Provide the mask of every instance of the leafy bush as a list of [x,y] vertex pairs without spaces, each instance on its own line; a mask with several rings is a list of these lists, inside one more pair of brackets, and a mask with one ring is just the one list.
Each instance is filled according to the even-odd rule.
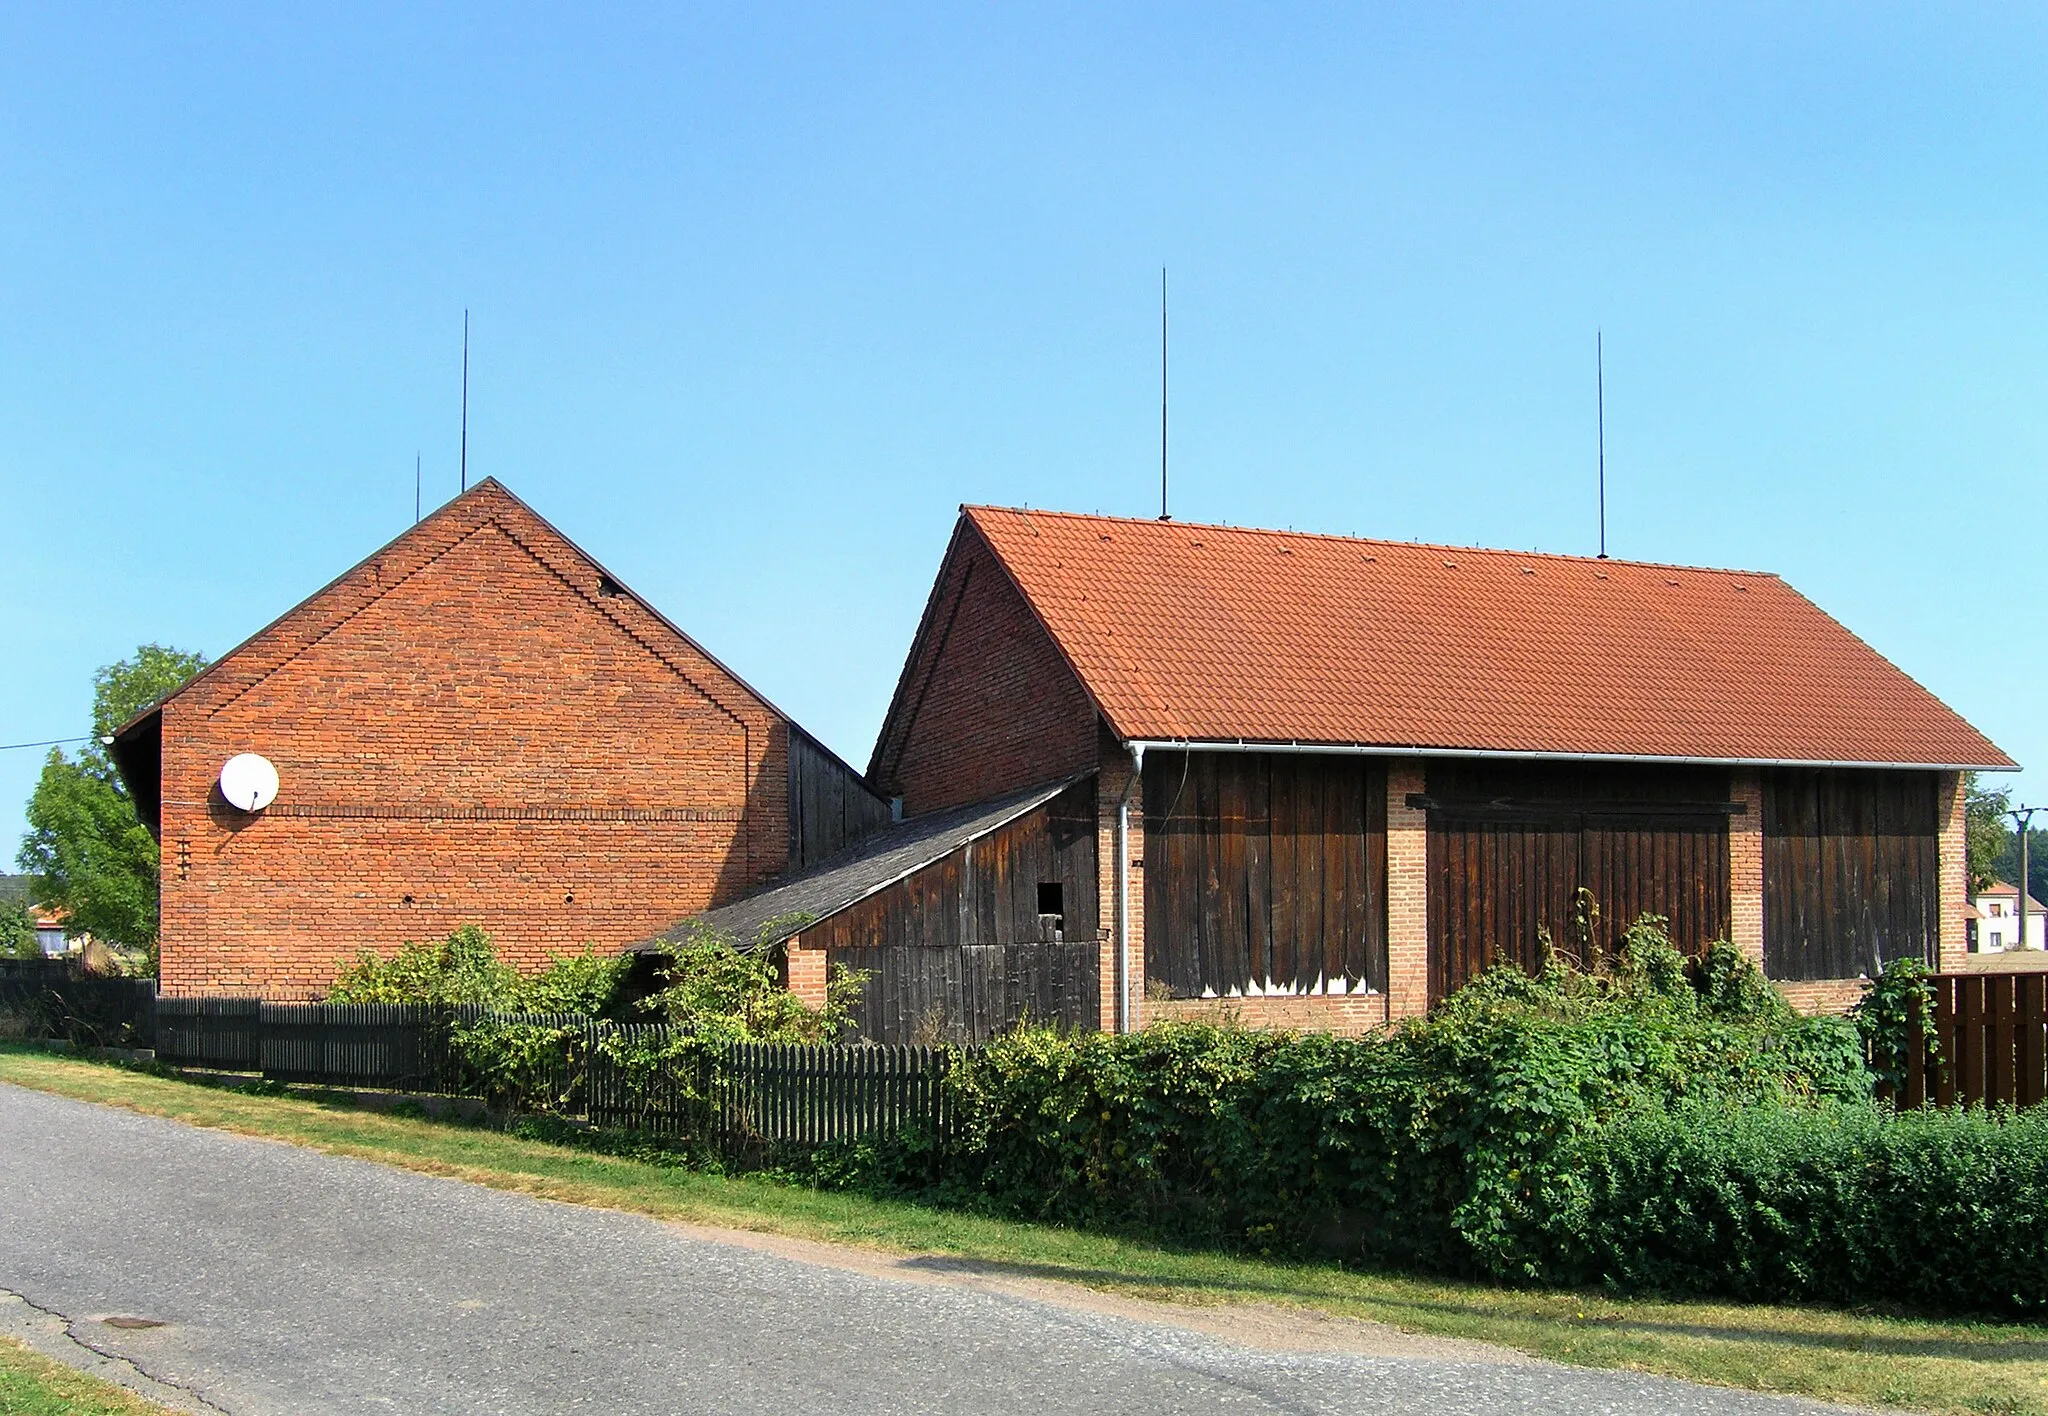
[[1928,981],[1929,970],[1917,959],[1898,957],[1887,962],[1877,977],[1868,981],[1862,996],[1849,1013],[1864,1043],[1871,1068],[1892,1095],[1896,1095],[1904,1086],[1912,1053],[1938,1041],[1934,993]]
[[632,1094],[677,1109],[705,1103],[717,1050],[734,1043],[818,1044],[838,1041],[851,1026],[850,1010],[868,975],[835,964],[828,975],[825,1007],[813,1009],[783,986],[770,936],[797,916],[766,921],[753,944],[743,946],[724,933],[699,924],[665,946],[661,966],[662,987],[639,1004],[640,1011],[667,1025],[658,1031],[629,1029],[603,1035],[598,1044],[627,1079]]
[[1748,1300],[1902,1304],[1953,1312],[2037,1316],[2048,1306],[2048,1112],[1927,1111],[1901,1115],[1873,1100],[1862,1035],[1848,1020],[1800,1017],[1727,945],[1685,962],[1651,920],[1628,930],[1609,974],[1588,976],[1553,959],[1537,976],[1496,969],[1423,1018],[1358,1041],[1175,1022],[1123,1037],[1026,1031],[963,1057],[952,1081],[961,1118],[957,1134],[845,1149],[820,1159],[814,1177],[1019,1216],[1274,1252],[1310,1252],[1517,1281],[1719,1295]]
[[36,960],[44,956],[37,932],[35,914],[25,897],[16,896],[9,898],[0,898],[0,958]]
[[443,940],[405,943],[389,960],[365,949],[339,974],[326,999],[334,1003],[402,1003],[451,1006],[474,1005],[502,1012],[604,1015],[613,1009],[633,960],[625,956],[602,957],[589,948],[577,955],[551,956],[548,968],[527,977],[499,959],[491,936],[476,925],[456,928]]
[[1577,1236],[1570,1253],[1559,1253],[1550,1277],[1634,1289],[1714,1293],[1751,1300],[1908,1303],[1933,1309],[2039,1315],[2048,1305],[2048,1112],[1923,1111],[1894,1115],[1882,1107],[1835,1104],[1728,1108],[1691,1104],[1629,1113],[1579,1155],[1587,1181],[1584,1205],[1558,1227]]
[[[366,950],[342,970],[329,992],[330,1003],[402,1003],[487,1010],[480,1016],[449,1016],[449,1041],[474,1082],[500,1113],[559,1110],[572,1100],[585,1070],[586,1052],[594,1040],[644,1095],[700,1100],[701,1059],[725,1044],[737,1042],[814,1043],[834,1041],[845,1033],[864,975],[836,966],[829,975],[825,1008],[812,1009],[782,986],[773,949],[761,940],[745,948],[717,931],[696,927],[659,955],[660,989],[633,1006],[624,1001],[623,988],[634,962],[631,956],[601,957],[592,952],[552,958],[547,969],[526,977],[500,959],[489,934],[475,926],[463,926],[440,941],[408,942],[388,959]],[[662,1022],[661,1030],[588,1028],[589,1019]],[[763,927],[764,939],[786,920],[773,920]]]
[[[389,960],[365,949],[337,977],[327,1001],[339,1003],[396,1003],[490,1010],[477,1017],[450,1013],[446,1023],[451,1050],[499,1112],[559,1108],[573,1093],[588,1038],[584,1019],[612,1013],[633,960],[625,956],[601,957],[588,949],[577,955],[551,957],[547,969],[526,977],[499,958],[490,936],[477,925],[459,927],[443,940],[405,943]],[[538,1015],[567,1015],[566,1019],[543,1019]]]
[[1626,930],[1612,975],[1585,975],[1554,959],[1534,978],[1511,967],[1489,972],[1429,1015],[1365,1040],[1267,1033],[1211,1024],[1169,1023],[1124,1036],[1023,1031],[964,1058],[952,1076],[960,1128],[945,1144],[918,1139],[836,1164],[857,1181],[1032,1218],[1133,1229],[1273,1251],[1313,1251],[1521,1279],[1547,1279],[1580,1260],[1569,1225],[1593,1201],[1584,1156],[1618,1117],[1695,1102],[1724,1106],[1868,1101],[1869,1083],[1856,1034],[1839,1020],[1804,1019],[1784,1005],[1732,949],[1689,967],[1654,919]]
[[388,960],[365,948],[344,968],[328,992],[329,1003],[353,1003],[473,1005],[502,1008],[510,1005],[520,985],[517,971],[498,959],[489,935],[478,926],[468,925],[454,930],[442,941],[407,942]]
[[641,1009],[668,1024],[678,1043],[698,1047],[737,1042],[816,1043],[837,1041],[851,1026],[849,1010],[867,976],[835,964],[827,980],[827,1000],[822,1010],[812,1008],[782,986],[775,949],[763,942],[788,920],[776,919],[762,925],[761,939],[745,948],[720,931],[699,924],[688,929],[681,940],[666,944],[662,953],[662,988],[642,1002]]

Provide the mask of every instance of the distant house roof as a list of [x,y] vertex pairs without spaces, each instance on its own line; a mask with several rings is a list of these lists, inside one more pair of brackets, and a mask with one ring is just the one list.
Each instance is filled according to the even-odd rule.
[[1759,573],[972,506],[962,516],[991,548],[1118,736],[1126,741],[1259,742],[1671,760],[2010,769],[2014,761],[1924,688],[1776,576]]
[[1074,783],[1075,778],[952,809],[926,813],[885,828],[832,859],[729,904],[690,918],[657,938],[632,946],[638,952],[656,952],[663,943],[682,939],[694,925],[707,926],[743,944],[776,944],[876,893],[1049,802]]
[[[1974,899],[1998,898],[2016,901],[2019,893],[2017,887],[2009,882],[1994,879],[1987,887],[1974,892]],[[2048,908],[2030,894],[2028,898],[2029,912],[2048,915]]]

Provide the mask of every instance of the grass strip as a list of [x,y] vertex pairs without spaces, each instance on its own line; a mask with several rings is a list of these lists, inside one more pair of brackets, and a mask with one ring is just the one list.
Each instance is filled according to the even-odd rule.
[[47,1054],[0,1048],[0,1082],[567,1202],[904,1254],[953,1256],[996,1264],[1017,1273],[1184,1305],[1272,1302],[1376,1321],[1410,1331],[1480,1340],[1579,1365],[1634,1370],[1760,1391],[1937,1412],[2048,1416],[2048,1326],[1938,1320],[1828,1309],[1612,1297],[1606,1294],[1527,1290],[1184,1250],[1110,1236],[1000,1220],[745,1177],[718,1176],[302,1097],[252,1094]]
[[171,1416],[167,1409],[115,1385],[43,1356],[13,1339],[0,1336],[0,1416]]

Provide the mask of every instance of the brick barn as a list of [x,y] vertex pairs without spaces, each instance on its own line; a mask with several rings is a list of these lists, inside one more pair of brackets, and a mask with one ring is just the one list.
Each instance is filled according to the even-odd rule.
[[874,972],[861,1023],[869,1036],[977,1036],[1025,1014],[1108,1028],[1228,1007],[1252,1022],[1358,1030],[1424,1009],[1495,960],[1535,961],[1539,925],[1568,944],[1576,891],[1592,892],[1601,949],[1643,912],[1667,915],[1682,946],[1733,939],[1799,1004],[1840,1007],[1863,975],[1898,954],[1951,964],[1964,950],[1963,771],[2012,769],[2010,759],[1931,694],[1774,575],[1004,509],[968,507],[958,521],[873,753],[867,781],[909,816],[840,857],[712,918],[749,929],[793,907],[814,921],[771,931],[788,945],[792,985],[812,991],[835,960]]
[[[162,985],[166,991],[320,995],[345,955],[483,924],[524,967],[589,944],[611,951],[825,857],[887,820],[888,805],[865,790],[859,775],[496,482],[487,480],[402,534],[118,732],[113,755],[161,851]],[[276,799],[260,811],[239,810],[220,794],[222,764],[240,753],[259,753],[277,769]]]

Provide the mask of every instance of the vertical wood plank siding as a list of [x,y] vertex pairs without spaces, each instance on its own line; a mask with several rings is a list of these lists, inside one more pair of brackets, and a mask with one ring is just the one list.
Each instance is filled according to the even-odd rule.
[[1784,980],[1844,979],[1877,972],[1886,960],[1904,955],[1933,963],[1938,957],[1939,858],[1937,773],[1865,770],[1779,770],[1764,774],[1765,963],[1768,976]]
[[1610,958],[1623,930],[1644,914],[1664,915],[1679,946],[1692,951],[1729,934],[1731,916],[1728,841],[1729,777],[1712,769],[1462,762],[1436,762],[1428,767],[1428,887],[1430,998],[1440,999],[1495,963],[1512,961],[1532,970],[1540,964],[1539,926],[1569,955],[1575,940],[1570,924],[1577,890],[1590,890],[1601,912],[1591,938],[1595,951]]
[[[1098,1024],[1099,921],[1096,851],[1096,788],[1092,778],[1064,791],[1047,804],[803,932],[804,945],[827,950],[828,962],[871,973],[854,1013],[857,1036],[878,1042],[980,1042],[1026,1019],[1092,1029]],[[1039,915],[1040,884],[1060,887],[1062,915]]]
[[1254,992],[1385,989],[1387,976],[1386,895],[1386,777],[1384,764],[1358,757],[1153,752],[1144,767],[1145,839],[1144,904],[1146,977],[1180,997]]
[[859,778],[802,732],[793,728],[789,732],[788,773],[789,826],[788,865],[792,872],[812,866],[888,823],[889,805],[870,792]]

